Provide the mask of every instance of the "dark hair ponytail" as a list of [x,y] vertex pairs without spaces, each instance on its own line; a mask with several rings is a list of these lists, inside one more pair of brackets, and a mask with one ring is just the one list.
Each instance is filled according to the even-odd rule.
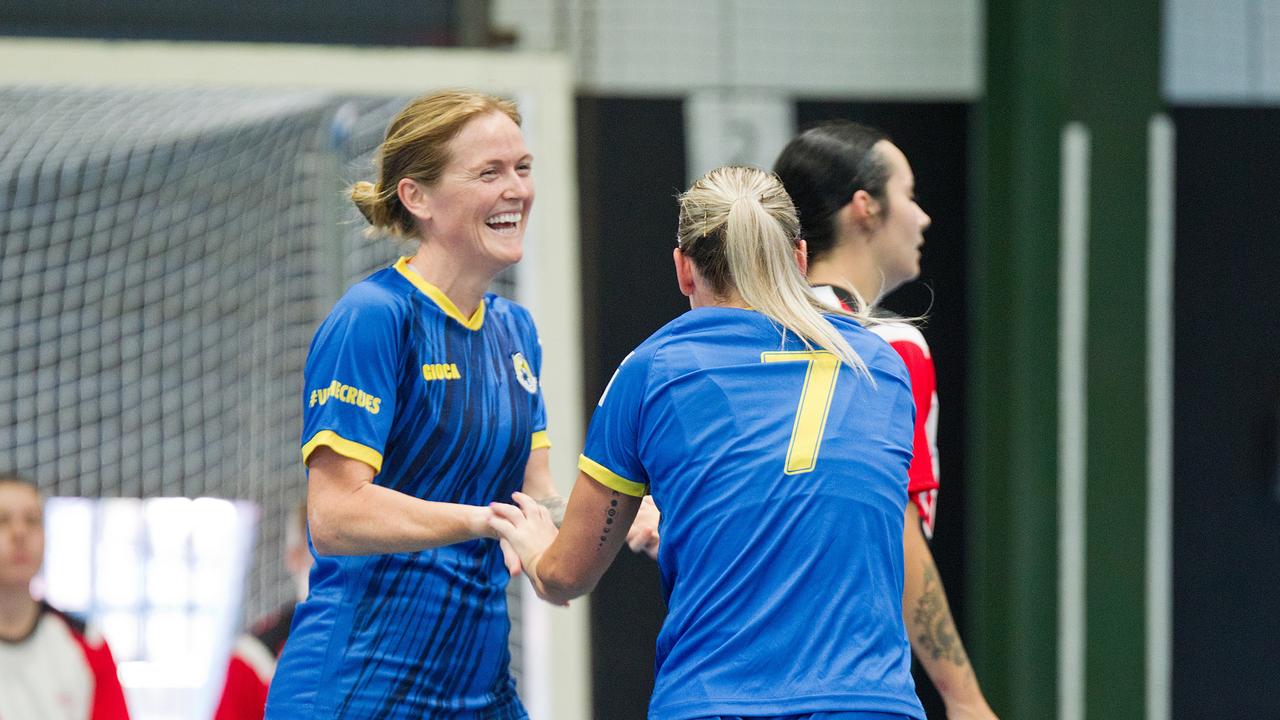
[[883,204],[887,203],[886,186],[892,169],[874,146],[889,137],[878,129],[848,121],[829,121],[811,128],[792,139],[774,162],[774,170],[795,204],[801,225],[801,236],[806,240],[810,259],[819,259],[833,248],[836,241],[835,214],[850,202],[855,191],[864,190]]

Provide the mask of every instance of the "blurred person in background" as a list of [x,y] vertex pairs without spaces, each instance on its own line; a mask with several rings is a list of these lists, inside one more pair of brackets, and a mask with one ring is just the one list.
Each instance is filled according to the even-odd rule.
[[924,717],[912,682],[910,650],[903,622],[903,528],[914,405],[902,359],[861,324],[875,322],[865,314],[826,307],[804,280],[805,250],[794,208],[777,178],[757,168],[725,167],[708,172],[681,197],[675,276],[692,309],[653,334],[622,362],[600,399],[590,423],[577,481],[559,532],[544,508],[518,492],[515,507],[495,502],[493,525],[519,554],[526,575],[541,598],[560,603],[591,590],[617,554],[648,490],[663,512],[659,564],[669,610],[657,642],[656,680],[648,715],[655,720],[766,718],[793,720],[899,720]]
[[229,659],[223,691],[214,716],[215,720],[261,720],[264,715],[268,689],[289,632],[297,603],[305,599],[308,587],[308,575],[313,562],[306,540],[306,505],[304,501],[296,509],[287,525],[284,564],[295,586],[296,599],[256,622],[250,631],[239,636]]
[[32,596],[31,585],[43,562],[45,543],[43,499],[35,484],[13,473],[0,473],[0,720],[128,720],[127,706],[110,649],[99,632],[92,626],[59,611]]
[[378,153],[379,182],[357,182],[350,195],[374,230],[415,243],[416,253],[354,285],[342,297],[314,335],[304,372],[302,458],[308,469],[308,527],[315,558],[309,597],[299,607],[269,692],[266,717],[281,720],[349,718],[437,718],[517,720],[527,717],[509,671],[507,581],[519,568],[515,556],[506,554],[490,524],[490,503],[521,489],[558,514],[564,508],[549,475],[545,409],[540,386],[541,350],[532,318],[525,308],[488,291],[495,276],[522,258],[523,240],[533,199],[532,156],[524,144],[517,107],[509,101],[469,91],[444,91],[412,101],[393,119]]
[[[881,298],[920,275],[921,250],[931,219],[915,200],[915,179],[905,154],[880,130],[847,121],[830,121],[809,129],[791,140],[776,160],[774,169],[796,205],[808,251],[808,280],[829,306],[852,310],[868,304],[874,308]],[[956,629],[929,545],[936,515],[939,467],[936,440],[938,405],[933,358],[923,334],[913,325],[876,310],[884,321],[870,327],[901,356],[909,371],[916,410],[912,461],[908,471],[910,496],[904,525],[905,567],[904,617],[915,654],[945,703],[949,719],[994,719]]]

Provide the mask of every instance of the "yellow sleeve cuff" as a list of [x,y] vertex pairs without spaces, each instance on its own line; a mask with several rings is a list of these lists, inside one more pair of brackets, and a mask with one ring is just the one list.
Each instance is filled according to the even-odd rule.
[[542,448],[547,448],[551,447],[551,443],[547,431],[536,431],[532,434],[531,449],[536,450]]
[[383,458],[381,453],[365,445],[348,440],[331,431],[326,430],[318,432],[302,446],[302,457],[304,465],[315,449],[321,446],[327,446],[339,454],[365,463],[371,466],[376,474],[380,472]]
[[627,495],[641,498],[647,493],[647,485],[626,479],[584,455],[580,455],[578,466],[581,471],[608,488]]

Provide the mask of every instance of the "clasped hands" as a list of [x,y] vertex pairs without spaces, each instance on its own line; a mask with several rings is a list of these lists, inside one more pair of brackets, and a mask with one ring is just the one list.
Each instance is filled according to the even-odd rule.
[[[525,572],[539,597],[549,601],[537,571],[537,562],[558,536],[558,530],[548,509],[532,497],[522,492],[516,492],[512,496],[515,504],[493,502],[488,506],[485,521],[489,533],[498,538],[505,564],[512,576]],[[658,529],[660,515],[651,498],[646,496],[638,514],[628,531],[626,539],[627,545],[636,553],[644,553],[656,558],[660,540]]]
[[488,529],[498,537],[506,566],[513,577],[523,571],[540,597],[547,600],[537,569],[538,560],[559,534],[547,508],[530,496],[522,492],[514,492],[512,497],[516,505],[494,502],[489,504]]

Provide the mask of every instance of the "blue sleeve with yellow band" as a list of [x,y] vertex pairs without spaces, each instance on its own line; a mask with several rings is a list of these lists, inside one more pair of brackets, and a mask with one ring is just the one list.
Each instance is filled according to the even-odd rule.
[[340,300],[318,330],[311,345],[304,370],[302,455],[304,464],[317,447],[324,445],[345,456],[364,462],[380,473],[385,445],[395,411],[399,346],[402,341],[401,324],[395,304],[378,297],[380,290],[374,286],[365,284],[357,286]]
[[640,460],[639,436],[640,428],[639,416],[647,388],[648,369],[653,353],[643,346],[624,360],[605,389],[591,418],[583,453],[579,460],[579,469],[606,487],[631,496],[644,497],[650,480]]
[[541,381],[543,371],[542,358],[542,345],[532,318],[527,309],[521,308],[524,312],[525,328],[529,342],[531,356],[530,361],[532,373],[537,384],[537,390],[532,396],[533,408],[533,427],[532,450],[551,446],[547,431],[548,421]]

